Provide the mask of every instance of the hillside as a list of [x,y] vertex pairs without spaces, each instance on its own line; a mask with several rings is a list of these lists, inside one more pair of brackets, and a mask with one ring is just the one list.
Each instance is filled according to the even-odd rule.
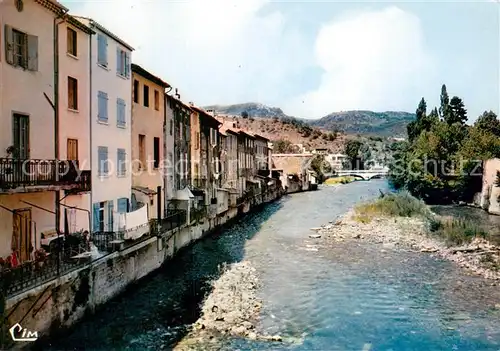
[[270,118],[277,117],[279,118],[288,117],[280,108],[274,107],[269,107],[265,105],[258,103],[246,103],[230,105],[215,105],[203,107],[207,110],[214,110],[220,114],[236,116],[241,116],[242,112],[247,112],[249,117],[265,117]]
[[348,134],[355,134],[398,137],[406,137],[406,125],[416,117],[412,113],[392,111],[383,112],[363,111],[352,111],[334,112],[322,118],[313,120],[309,119],[299,119],[286,115],[280,108],[272,107],[257,103],[245,103],[225,106],[221,105],[211,105],[204,108],[215,110],[218,114],[240,116],[245,112],[251,117],[264,118],[277,118],[287,120],[294,119],[322,129],[330,131],[342,131]]
[[334,112],[318,120],[313,120],[309,122],[311,125],[329,130],[339,130],[343,131],[347,134],[351,134],[374,135],[388,137],[406,137],[406,127],[409,122],[415,119],[415,115],[407,112],[390,111],[384,112],[362,111],[347,111],[343,112]]
[[[234,117],[225,117],[225,121],[233,121],[235,126],[244,130],[261,135],[275,142],[281,140],[285,140],[293,144],[300,144],[308,150],[319,148],[325,148],[334,153],[342,152],[344,148],[345,136],[340,133],[335,133],[321,130],[291,119],[267,118],[243,118],[236,116]],[[283,146],[288,150],[282,152],[299,152],[299,148],[294,148],[290,146]],[[286,143],[281,142],[282,145]]]

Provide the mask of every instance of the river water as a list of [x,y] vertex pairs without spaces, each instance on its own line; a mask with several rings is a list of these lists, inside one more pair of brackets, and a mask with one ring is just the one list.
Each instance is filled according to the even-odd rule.
[[216,278],[219,263],[250,260],[259,273],[263,285],[258,294],[264,300],[259,330],[296,340],[293,344],[249,341],[227,337],[217,348],[223,350],[253,350],[270,349],[321,350],[500,350],[500,310],[494,306],[500,303],[500,289],[490,282],[466,275],[451,264],[424,254],[359,243],[340,243],[328,248],[315,246],[314,240],[309,238],[310,228],[333,221],[357,203],[378,196],[380,190],[388,190],[387,183],[381,179],[367,182],[357,182],[337,187],[322,187],[317,191],[289,195],[266,207],[261,212],[248,215],[237,223],[181,252],[173,261],[108,304],[96,314],[87,318],[64,336],[53,341],[43,349],[170,349],[185,335],[187,326],[199,317],[198,306],[207,292],[210,280]]

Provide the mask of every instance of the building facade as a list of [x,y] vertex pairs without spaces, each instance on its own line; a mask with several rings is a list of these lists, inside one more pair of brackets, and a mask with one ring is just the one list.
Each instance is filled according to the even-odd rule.
[[[180,100],[180,96],[178,94],[174,96],[170,95],[166,95],[166,120],[168,124],[166,128],[173,134],[173,148],[166,150],[169,158],[169,162],[166,178],[167,195],[172,197],[167,199],[167,211],[172,210],[179,206],[179,201],[188,201],[192,196],[189,191],[188,187],[191,182],[191,133],[190,129],[191,121],[191,108]],[[186,209],[187,204],[183,204],[181,208]],[[167,183],[171,180],[171,185]],[[170,156],[172,159],[170,163]]]
[[[71,161],[90,178],[91,170],[91,156],[90,133],[91,114],[90,101],[91,96],[90,85],[90,48],[92,36],[95,32],[72,16],[67,15],[66,20],[59,25],[58,45],[59,87],[59,159]],[[91,226],[88,214],[91,209],[91,200],[90,187],[83,192],[79,191],[67,191],[61,194],[61,207],[60,227],[62,232],[67,233],[81,232],[85,230],[90,230]]]
[[269,171],[269,163],[270,149],[268,143],[269,143],[269,139],[255,133],[255,159],[257,172],[262,171]]
[[130,59],[133,48],[128,44],[92,19],[81,17],[76,18],[81,21],[97,33],[93,37],[91,46],[92,60],[90,67],[91,73],[91,138],[92,190],[92,229],[96,232],[116,231],[121,226],[115,218],[118,214],[127,212],[135,207],[131,192],[132,180],[130,167],[131,159],[131,107],[132,91]]
[[171,85],[137,65],[131,64],[133,85],[132,110],[132,162],[131,166],[132,174],[132,189],[136,199],[148,206],[148,219],[163,218],[164,188],[163,172],[164,166],[164,128],[165,108],[164,104],[165,90]]
[[[66,155],[59,155],[60,151],[59,122],[60,118],[59,109],[67,108],[59,102],[60,92],[55,68],[57,51],[54,25],[56,18],[62,18],[59,23],[64,23],[64,17],[68,10],[59,3],[39,0],[22,3],[10,2],[0,3],[0,27],[3,31],[0,46],[0,116],[1,120],[0,139],[0,257],[9,256],[17,262],[33,260],[35,250],[41,248],[41,234],[45,232],[55,233],[58,227],[57,214],[61,212],[56,198],[61,192],[72,190],[76,192],[91,186],[78,177],[80,170],[75,164],[61,159]],[[57,25],[55,30],[60,31],[64,26]]]

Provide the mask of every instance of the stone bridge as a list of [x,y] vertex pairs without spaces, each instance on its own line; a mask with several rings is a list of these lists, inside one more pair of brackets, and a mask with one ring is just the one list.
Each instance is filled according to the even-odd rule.
[[335,172],[335,176],[349,176],[356,177],[360,178],[364,180],[369,180],[373,178],[378,178],[385,177],[389,174],[387,169],[374,169],[372,170],[339,170]]

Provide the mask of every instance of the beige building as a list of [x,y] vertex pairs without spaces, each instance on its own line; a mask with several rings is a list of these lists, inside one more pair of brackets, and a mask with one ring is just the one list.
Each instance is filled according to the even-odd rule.
[[[67,20],[59,25],[59,45],[58,49],[59,55],[59,130],[59,158],[63,160],[69,160],[75,163],[90,180],[91,164],[90,126],[91,122],[90,95],[90,51],[91,37],[95,32],[71,16],[67,16]],[[91,229],[89,212],[91,208],[91,199],[90,192],[70,191],[61,194],[61,231],[72,233],[79,231]]]
[[497,172],[500,171],[500,159],[492,159],[484,161],[483,166],[483,182],[481,195],[479,201],[481,208],[493,214],[500,215],[500,204],[499,200],[500,196],[500,187],[496,184],[497,176]]
[[149,219],[162,218],[163,210],[162,201],[158,202],[158,195],[164,200],[164,182],[163,178],[164,160],[164,149],[165,89],[170,87],[170,85],[136,64],[132,64],[133,97],[132,114],[132,190],[137,200],[147,205]]
[[[65,78],[56,79],[54,67],[54,22],[57,17],[63,17],[68,10],[57,2],[37,0],[20,2],[6,1],[0,3],[0,26],[2,33],[0,44],[0,114],[1,122],[0,141],[0,257],[15,255],[18,261],[27,261],[33,259],[34,251],[41,247],[41,232],[53,232],[56,228],[56,193],[71,190],[75,192],[89,189],[88,178],[79,178],[79,169],[72,163],[57,161],[67,155],[59,155],[64,148],[64,134],[60,132],[64,127],[62,110],[67,108],[61,98],[65,89],[57,87]],[[87,31],[72,19],[66,16],[72,27],[82,32]],[[56,26],[60,36],[65,37],[66,23]],[[83,120],[88,122],[88,117],[82,116]],[[59,58],[67,53],[59,53]]]

